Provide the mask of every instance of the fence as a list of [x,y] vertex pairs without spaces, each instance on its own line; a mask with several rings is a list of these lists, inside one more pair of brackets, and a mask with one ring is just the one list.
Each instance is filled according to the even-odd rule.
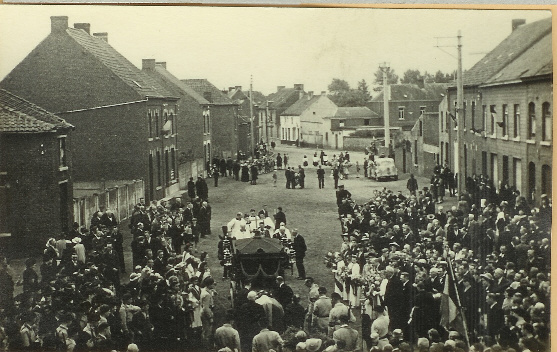
[[145,197],[144,180],[137,180],[130,183],[117,186],[107,189],[101,193],[95,193],[89,196],[85,196],[78,198],[74,198],[73,202],[74,210],[74,222],[89,229],[91,219],[96,211],[102,210],[107,208],[111,209],[119,222],[126,219],[131,216],[135,205],[139,203],[140,199]]

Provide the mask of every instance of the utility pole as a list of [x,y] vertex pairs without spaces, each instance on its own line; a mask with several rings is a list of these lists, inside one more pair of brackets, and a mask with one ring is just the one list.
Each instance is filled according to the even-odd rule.
[[385,63],[380,64],[380,68],[383,74],[383,92],[384,114],[384,127],[385,143],[386,153],[389,154],[390,140],[390,123],[389,100],[389,89],[388,78],[387,73],[390,68],[388,62],[383,62]]
[[254,124],[253,105],[253,78],[254,77],[250,76],[250,154],[253,158],[254,154],[254,150],[255,146],[254,141]]
[[464,191],[466,169],[465,169],[466,165],[463,165],[462,161],[464,157],[463,130],[464,123],[463,108],[464,95],[463,84],[462,61],[462,44],[461,39],[462,37],[460,29],[457,35],[458,62],[457,79],[457,145],[458,146],[456,165],[457,163],[458,183],[458,195],[462,194],[463,189]]

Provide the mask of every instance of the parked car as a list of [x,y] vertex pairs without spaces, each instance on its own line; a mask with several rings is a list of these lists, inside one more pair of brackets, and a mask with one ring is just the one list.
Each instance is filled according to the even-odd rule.
[[375,161],[371,163],[369,173],[370,177],[378,181],[385,180],[398,180],[398,171],[395,165],[394,159],[390,158],[383,157],[383,158],[380,157],[375,159]]

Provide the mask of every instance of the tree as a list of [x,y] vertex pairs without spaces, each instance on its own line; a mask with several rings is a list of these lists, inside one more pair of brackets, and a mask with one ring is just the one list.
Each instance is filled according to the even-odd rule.
[[358,89],[351,89],[349,84],[347,81],[336,78],[334,78],[331,83],[328,87],[329,93],[329,97],[336,105],[340,107],[359,106],[365,106],[365,104],[369,98],[369,93],[367,90],[367,85],[364,80],[358,83]]
[[[398,74],[397,76],[393,69],[389,68],[387,70],[387,78],[388,84],[397,84],[399,79]],[[383,71],[379,67],[376,72],[374,74],[374,84],[383,86]]]
[[328,87],[328,91],[333,95],[338,95],[350,91],[350,87],[348,82],[334,77],[331,83]]
[[444,73],[439,70],[438,70],[433,77],[433,81],[436,83],[448,83],[454,80],[454,76],[453,73]]
[[358,82],[358,87],[357,89],[362,92],[365,96],[369,96],[370,95],[368,86],[365,80],[366,79],[362,79],[362,80]]
[[369,98],[369,95],[364,94],[361,90],[357,89],[350,89],[349,91],[336,95],[332,95],[328,97],[338,106],[341,107],[346,107],[365,106],[365,105]]
[[424,77],[420,72],[419,70],[415,69],[416,70],[409,69],[404,72],[402,80],[401,78],[401,83],[408,84],[419,84],[423,83]]

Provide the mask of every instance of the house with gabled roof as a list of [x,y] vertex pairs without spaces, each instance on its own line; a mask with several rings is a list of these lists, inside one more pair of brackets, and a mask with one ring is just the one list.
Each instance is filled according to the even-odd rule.
[[[252,91],[254,95],[254,99],[252,102],[249,97],[250,91],[243,91],[241,86],[236,86],[234,87],[229,87],[225,94],[238,106],[238,146],[239,150],[246,153],[250,153],[251,136],[251,123],[254,123],[254,143],[258,143],[262,137],[261,126],[258,119],[253,117],[255,116],[255,109],[258,103],[261,102],[264,97],[260,92]],[[253,102],[253,106],[251,109],[250,106]],[[253,112],[254,116],[250,117]]]
[[[409,132],[423,112],[430,112],[438,110],[438,106],[443,98],[448,85],[445,83],[426,83],[422,84],[393,84],[388,86],[389,92],[389,122],[391,127],[399,127],[404,131]],[[384,107],[383,96],[384,92],[380,90],[371,100],[368,104],[369,108],[380,116],[382,120],[384,119]],[[383,120],[380,124],[383,125]]]
[[345,138],[347,138],[357,130],[369,128],[371,126],[378,126],[380,119],[378,115],[367,107],[338,107],[333,116],[324,116],[324,146],[335,149],[344,149]]
[[333,116],[338,108],[327,96],[325,91],[320,95],[315,95],[310,91],[284,111],[280,116],[281,126],[281,143],[286,144],[297,144],[323,146],[325,132],[324,118],[328,116]]
[[104,33],[90,33],[90,23],[76,23],[73,28],[68,27],[68,16],[51,16],[51,33],[40,43],[0,82],[0,86],[58,115],[77,127],[71,138],[73,149],[74,176],[76,182],[104,181],[108,183],[141,179],[145,181],[145,197],[148,201],[162,198],[178,190],[176,114],[178,99],[133,64],[108,43],[108,35]]
[[48,238],[68,230],[73,222],[73,203],[72,148],[69,136],[75,128],[63,119],[34,104],[3,89],[0,90],[0,248],[7,249],[12,253],[24,248],[31,253],[40,254]]
[[[456,85],[448,88],[445,100],[439,105],[440,160],[449,164],[450,168],[466,179],[475,174],[487,175],[498,190],[502,183],[515,188],[531,202],[538,203],[542,194],[551,195],[552,188],[553,82],[552,57],[552,17],[527,24],[522,20],[515,20],[508,28],[513,30],[506,38],[463,74],[464,98],[462,111],[456,110],[457,98]],[[457,128],[461,130],[461,148],[456,144]]]
[[209,101],[185,83],[168,71],[166,62],[158,62],[154,59],[143,59],[142,64],[142,71],[155,80],[163,87],[169,91],[173,96],[179,97],[177,103],[179,107],[176,114],[177,124],[176,128],[178,149],[177,150],[177,166],[180,177],[180,189],[186,189],[187,183],[190,177],[197,178],[196,175],[207,175],[208,171],[206,167],[209,156],[205,153],[204,146],[211,145],[211,132],[207,122],[210,118],[211,110]]
[[211,142],[204,144],[206,159],[211,160],[230,157],[235,158],[238,152],[238,107],[231,99],[215,86],[206,79],[182,79],[183,82],[195,91],[209,102],[210,112],[208,116],[206,130],[211,132]]
[[272,93],[265,98],[265,100],[260,102],[257,107],[257,116],[259,121],[259,125],[262,126],[262,137],[266,143],[278,143],[282,141],[281,115],[284,111],[305,95],[304,86],[303,84],[294,84],[293,88],[287,88],[284,86],[278,86],[276,92]]

